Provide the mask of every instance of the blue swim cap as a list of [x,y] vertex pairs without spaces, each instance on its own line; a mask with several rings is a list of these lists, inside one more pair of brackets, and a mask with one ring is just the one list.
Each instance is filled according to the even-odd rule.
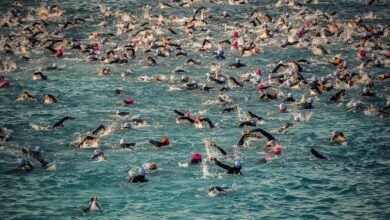
[[40,154],[41,152],[41,147],[39,146],[35,146],[33,151],[36,153]]
[[138,171],[138,175],[143,176],[145,176],[145,169],[143,168],[139,168]]
[[22,157],[23,158],[18,158],[18,165],[21,166],[25,166],[26,164],[26,160]]
[[229,189],[230,188],[228,184],[223,184],[221,188],[224,189]]
[[240,168],[241,168],[241,161],[240,160],[236,160],[234,164],[235,167]]

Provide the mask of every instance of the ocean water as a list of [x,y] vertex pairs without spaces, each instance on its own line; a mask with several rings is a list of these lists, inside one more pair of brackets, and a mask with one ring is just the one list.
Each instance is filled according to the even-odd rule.
[[[26,61],[15,55],[0,53],[2,61],[8,56],[16,63],[17,69],[10,73],[2,73],[11,84],[11,88],[0,90],[0,126],[14,131],[14,140],[0,145],[0,219],[271,219],[390,219],[390,184],[389,117],[382,114],[367,115],[362,111],[350,112],[345,105],[356,97],[367,106],[383,107],[389,94],[389,81],[375,79],[375,98],[361,98],[362,85],[357,85],[347,89],[343,102],[331,104],[327,99],[337,91],[333,89],[314,99],[314,110],[302,110],[300,106],[288,104],[289,114],[278,113],[279,101],[260,101],[256,84],[246,83],[244,87],[231,89],[228,93],[241,109],[252,111],[266,119],[257,126],[269,131],[276,130],[294,118],[294,114],[312,115],[309,121],[297,123],[284,134],[275,134],[283,153],[265,165],[257,162],[265,156],[262,147],[266,144],[264,140],[253,142],[247,147],[234,147],[244,129],[238,127],[238,113],[221,113],[222,105],[217,102],[220,86],[208,82],[214,89],[208,92],[200,90],[187,91],[180,82],[181,74],[173,73],[176,68],[184,69],[192,79],[204,82],[211,63],[218,62],[225,68],[225,73],[238,77],[258,67],[262,68],[264,81],[277,62],[311,57],[322,62],[340,53],[353,69],[360,63],[354,49],[334,38],[331,43],[323,46],[332,54],[327,57],[315,57],[305,48],[280,49],[281,37],[259,44],[262,54],[239,58],[248,66],[238,69],[229,69],[227,65],[234,62],[239,53],[226,48],[226,60],[217,61],[212,54],[199,53],[193,47],[205,38],[205,32],[195,31],[195,40],[189,40],[179,23],[170,22],[169,26],[180,33],[174,36],[165,31],[162,35],[155,34],[156,38],[167,36],[180,40],[189,55],[185,57],[156,58],[157,65],[147,65],[142,60],[149,55],[136,51],[136,58],[125,64],[108,64],[86,61],[81,52],[64,47],[64,57],[58,58],[41,48],[33,48],[30,52],[31,59]],[[138,17],[141,23],[149,21],[142,18],[142,7],[146,4],[152,5],[151,14],[175,15],[179,18],[191,16],[198,7],[205,6],[211,10],[205,15],[212,15],[206,28],[212,30],[212,41],[231,39],[231,30],[225,31],[219,24],[249,21],[250,12],[255,9],[275,17],[287,12],[293,14],[298,12],[287,7],[275,8],[274,1],[251,1],[246,5],[228,6],[224,0],[221,4],[200,2],[184,8],[160,9],[157,1],[96,1],[82,2],[72,1],[23,1],[24,7],[35,9],[56,4],[64,11],[61,17],[48,19],[47,31],[59,30],[59,25],[77,16],[91,19],[77,27],[63,30],[64,37],[81,37],[84,43],[97,41],[86,39],[90,32],[115,33],[119,17],[103,17],[98,5],[110,6],[113,12],[129,12]],[[372,11],[377,17],[366,23],[388,25],[390,4],[387,0],[364,7],[360,1],[320,1],[315,5],[307,5],[308,10],[337,11],[336,21],[341,22]],[[223,170],[208,160],[204,140],[212,140],[232,155],[240,158],[243,162],[242,175],[225,175]],[[43,148],[43,154],[57,166],[51,171],[41,169],[37,161],[29,157],[35,168],[32,172],[8,175],[3,172],[15,168],[22,147],[32,147],[38,145]],[[94,149],[77,149],[72,143],[101,124],[111,128],[111,132],[99,139],[107,159],[98,163],[90,159]],[[218,127],[197,129],[188,124],[176,124],[173,108],[210,118]],[[146,173],[149,182],[141,184],[128,184],[128,171],[149,162],[156,162],[159,170]],[[130,119],[114,117],[117,109],[141,115],[150,125],[124,131],[119,127]],[[314,75],[321,77],[334,72],[336,67],[329,65],[303,65],[303,76],[310,78]],[[212,197],[208,196],[208,187],[225,184],[235,185],[231,192]],[[109,49],[114,42],[122,46],[134,40],[130,35],[112,36],[102,50]],[[202,153],[206,165],[185,167],[178,165],[190,160],[193,152]],[[349,140],[341,145],[328,142],[332,130],[341,130]],[[97,196],[101,211],[88,213],[82,211],[93,194]],[[170,147],[157,149],[147,142],[151,139],[158,140],[165,136],[170,139]],[[298,101],[304,93],[308,98],[307,89],[292,90],[274,87],[270,90],[286,94],[291,90]],[[310,148],[329,153],[331,159],[324,161],[314,158],[310,153]],[[168,79],[160,82],[139,82],[137,77],[164,75]],[[118,149],[118,143],[121,138],[138,143],[133,150]],[[48,128],[64,116],[72,116],[77,119],[65,122],[63,129]],[[28,90],[38,101],[16,101],[16,96]],[[59,102],[50,106],[42,103],[43,94],[53,94]],[[49,81],[32,81],[32,73],[40,70],[49,77]],[[131,96],[136,102],[132,105],[120,108],[116,103]],[[389,71],[389,67],[381,68],[368,67],[364,70],[370,74]],[[0,11],[4,12],[14,7],[12,1],[2,1]],[[18,28],[1,27],[0,34],[17,33]],[[188,57],[202,62],[201,66],[186,65]],[[225,9],[233,16],[225,20],[217,16]],[[124,78],[120,74],[130,67],[135,73]],[[104,76],[98,73],[108,66],[113,75]],[[54,63],[59,66],[60,70],[45,70]],[[125,94],[117,96],[113,91],[121,87]],[[109,25],[104,29],[97,24],[106,20]],[[293,21],[294,27],[299,27],[305,21]],[[223,163],[234,164],[229,159]],[[181,90],[169,90],[174,86]],[[254,39],[253,35],[245,39]]]

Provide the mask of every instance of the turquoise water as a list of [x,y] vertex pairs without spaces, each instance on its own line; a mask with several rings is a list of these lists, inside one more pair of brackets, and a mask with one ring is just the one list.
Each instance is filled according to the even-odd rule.
[[[15,131],[14,139],[1,145],[0,219],[82,219],[261,219],[388,219],[390,215],[389,157],[389,117],[378,114],[370,116],[360,111],[350,113],[345,105],[352,99],[360,95],[363,86],[357,85],[347,90],[343,103],[335,104],[327,101],[337,90],[332,90],[315,99],[311,119],[303,123],[297,123],[284,135],[276,135],[283,154],[267,164],[259,164],[258,160],[263,158],[265,141],[252,142],[249,146],[241,148],[234,147],[243,129],[238,127],[238,115],[234,112],[221,114],[222,105],[216,103],[219,86],[208,82],[215,89],[209,92],[199,90],[187,91],[179,81],[181,76],[172,72],[179,66],[192,78],[204,83],[211,63],[218,62],[225,66],[233,62],[238,54],[226,47],[226,61],[218,61],[210,54],[201,54],[191,50],[193,43],[201,43],[205,35],[196,31],[197,41],[189,41],[178,23],[171,26],[181,34],[176,36],[184,45],[189,57],[156,58],[158,64],[153,66],[144,64],[141,59],[148,56],[140,50],[135,53],[137,57],[126,64],[105,64],[98,62],[86,62],[82,53],[64,48],[64,58],[58,58],[43,49],[33,48],[30,62],[16,56],[0,53],[2,59],[9,57],[17,63],[17,70],[3,75],[13,86],[0,91],[0,126]],[[289,114],[278,114],[279,101],[258,101],[257,84],[247,83],[242,89],[236,88],[227,92],[241,109],[249,110],[265,118],[265,122],[258,126],[268,131],[277,130],[293,118],[292,112],[307,115],[310,111],[289,104]],[[110,24],[119,22],[119,17],[102,17],[97,4],[69,2],[49,2],[58,5],[64,10],[63,16],[49,21],[48,31],[56,30],[65,17],[93,17],[94,21],[64,31],[64,36],[86,38],[91,31],[116,32],[116,27],[100,28],[98,24],[105,20]],[[237,77],[261,66],[265,78],[279,60],[299,59],[313,56],[306,48],[282,49],[275,44],[259,44],[263,53],[240,59],[247,67],[225,71]],[[237,6],[197,3],[187,8],[165,9],[153,8],[151,14],[188,16],[201,5],[211,7],[209,14],[217,16],[224,10],[228,10],[232,21],[242,21],[255,8],[276,17],[282,12],[294,12],[286,7],[274,9],[268,1],[254,1],[250,4]],[[201,166],[182,167],[178,165],[189,160],[192,153],[199,152],[206,158],[204,139],[213,140],[230,154],[241,158],[243,163],[242,176],[227,175],[213,163],[206,162],[207,167]],[[354,1],[321,2],[316,5],[308,6],[310,10],[345,11],[337,18],[342,21],[373,10],[378,17],[369,23],[389,24],[389,3],[377,3],[363,8]],[[15,168],[21,147],[40,145],[45,156],[51,159],[56,166],[56,170],[48,171],[40,168],[38,162],[30,158],[35,168],[32,172],[8,175],[2,173]],[[113,130],[101,139],[100,148],[105,151],[106,161],[96,162],[89,159],[95,149],[77,149],[71,143],[102,123]],[[202,114],[218,124],[217,128],[196,129],[188,124],[176,124],[173,109],[192,111],[192,115]],[[128,171],[149,162],[157,162],[158,171],[146,172],[147,184],[128,184]],[[158,4],[153,1],[104,1],[114,11],[128,11],[141,18],[143,3]],[[114,117],[117,109],[141,115],[150,125],[125,131],[118,128],[130,119]],[[383,107],[389,94],[389,82],[375,79],[376,98],[360,99],[367,106],[373,105]],[[333,55],[342,54],[352,68],[361,63],[354,57],[357,52],[336,41],[324,47]],[[302,65],[304,77],[321,76],[333,73],[336,67],[328,65]],[[219,25],[225,21],[219,18],[207,26],[213,31],[213,39],[217,41],[230,38],[231,31],[223,31]],[[207,188],[225,183],[234,185],[232,192],[214,197],[208,197]],[[83,213],[82,209],[93,195],[97,196],[102,212]],[[341,130],[349,140],[341,145],[328,142],[332,130]],[[148,143],[149,139],[160,139],[164,136],[170,137],[170,147],[157,150]],[[75,120],[67,121],[61,129],[37,129],[35,125],[46,128],[51,126],[64,116],[74,116]],[[139,82],[135,78],[143,76],[167,75],[168,81]],[[134,150],[119,149],[117,145],[121,137],[138,144]],[[322,161],[310,155],[310,148],[329,153],[332,160]],[[130,36],[114,37],[103,49],[107,49],[115,41],[121,46],[132,41]],[[17,102],[15,97],[28,90],[38,101]],[[55,96],[59,102],[53,105],[42,104],[43,95],[48,93]],[[32,81],[32,73],[39,70],[49,77],[49,81]],[[119,107],[114,104],[128,97],[134,98],[135,105]],[[198,67],[184,64],[188,58],[195,58],[204,64]],[[370,74],[389,71],[389,67],[364,69]],[[44,3],[25,1],[25,7],[48,6]],[[292,90],[296,99],[307,93],[306,89]],[[107,66],[114,73],[106,77],[98,73]],[[120,75],[129,67],[136,73],[125,78]],[[10,9],[13,2],[2,2],[1,12]],[[44,69],[55,62],[61,70],[49,71]],[[114,95],[115,88],[123,88],[125,94],[118,96]],[[2,35],[19,28],[1,28]],[[271,89],[286,94],[291,90],[284,88]],[[175,85],[182,90],[172,91],[168,89]],[[294,20],[294,28],[301,24]],[[322,57],[313,57],[324,62]],[[233,164],[228,160],[223,163]]]

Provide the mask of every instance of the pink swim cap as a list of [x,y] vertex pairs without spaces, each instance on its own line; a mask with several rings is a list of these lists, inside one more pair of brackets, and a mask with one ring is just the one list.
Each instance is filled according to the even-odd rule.
[[265,87],[264,86],[263,84],[259,84],[258,87],[259,90],[261,90]]
[[281,147],[280,146],[276,146],[273,150],[274,154],[279,155],[281,154]]
[[7,80],[3,80],[1,83],[1,87],[5,87],[9,85],[8,81]]
[[306,27],[309,27],[310,26],[310,22],[308,21],[306,21],[305,24]]
[[256,72],[257,75],[261,75],[262,71],[260,68],[256,68],[255,72]]
[[189,117],[190,117],[190,111],[189,113],[188,111],[184,113],[184,116]]
[[200,118],[201,117],[196,117],[195,122],[198,123],[201,121]]
[[133,104],[134,102],[135,101],[131,98],[128,98],[127,100],[127,104]]
[[238,32],[236,31],[233,32],[233,37],[236,38],[240,37],[239,36]]
[[237,47],[238,45],[238,41],[234,41],[233,44],[234,47]]
[[195,154],[192,154],[192,159],[199,160],[203,159],[202,158],[201,154],[197,153],[193,153]]
[[266,159],[270,159],[271,158],[270,153],[269,155],[268,153],[264,155],[265,160]]
[[389,53],[388,51],[387,56],[390,57],[390,52]]
[[300,37],[304,34],[303,33],[299,28],[296,32],[296,34],[299,38]]

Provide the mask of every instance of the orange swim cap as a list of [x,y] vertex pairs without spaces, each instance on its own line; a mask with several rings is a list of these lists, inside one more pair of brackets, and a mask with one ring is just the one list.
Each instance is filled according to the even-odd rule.
[[157,169],[157,164],[155,163],[151,163],[149,166],[149,170],[153,170]]
[[163,137],[161,142],[165,144],[169,144],[169,141],[167,137]]

